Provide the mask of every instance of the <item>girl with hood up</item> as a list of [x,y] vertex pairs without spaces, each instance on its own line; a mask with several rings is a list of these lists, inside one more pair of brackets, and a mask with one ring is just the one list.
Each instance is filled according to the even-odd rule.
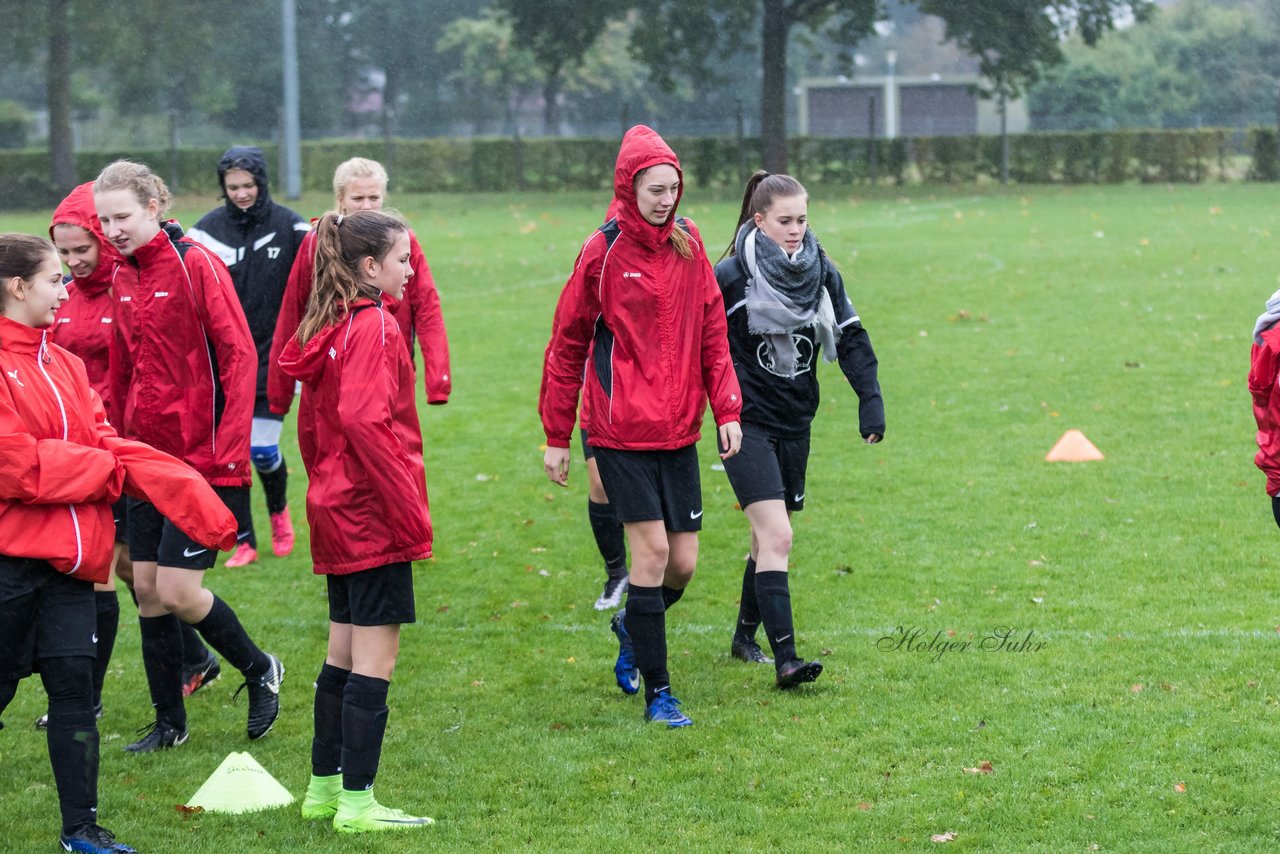
[[672,691],[667,666],[665,611],[682,596],[696,569],[697,537],[703,513],[696,446],[705,409],[709,398],[726,458],[738,452],[741,396],[728,351],[723,304],[698,231],[692,222],[675,214],[683,187],[678,158],[654,130],[636,125],[624,136],[615,168],[616,215],[586,240],[558,303],[545,359],[539,409],[547,441],[543,470],[553,482],[566,487],[570,460],[569,446],[581,390],[590,416],[590,439],[603,486],[624,528],[631,557],[626,607],[610,623],[620,645],[614,676],[624,693],[636,693],[644,679],[646,719],[676,728],[691,724]]
[[415,622],[412,561],[430,558],[432,543],[419,422],[414,397],[414,371],[397,322],[383,306],[382,296],[400,300],[412,275],[409,233],[402,221],[381,211],[361,211],[349,215],[325,214],[316,227],[315,283],[304,318],[280,357],[281,369],[304,385],[298,416],[299,447],[308,475],[307,511],[315,573],[326,576],[329,606],[329,637],[326,658],[315,683],[312,775],[301,810],[304,818],[330,820],[337,831],[357,833],[416,829],[434,822],[378,804],[372,792],[388,716],[387,696],[398,653],[401,624]]

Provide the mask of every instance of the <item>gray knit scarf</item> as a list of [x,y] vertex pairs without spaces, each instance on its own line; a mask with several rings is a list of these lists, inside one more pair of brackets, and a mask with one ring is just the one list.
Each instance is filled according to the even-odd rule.
[[749,332],[763,336],[774,373],[791,378],[796,375],[797,350],[791,333],[812,325],[827,361],[834,361],[837,355],[835,345],[839,332],[835,325],[834,313],[829,294],[823,284],[824,274],[820,248],[812,231],[806,230],[801,246],[793,256],[788,256],[778,244],[758,229],[753,221],[747,220],[735,236],[735,249],[748,274],[745,300]]
[[1277,290],[1267,301],[1265,310],[1257,319],[1254,330],[1254,343],[1262,345],[1262,334],[1280,321],[1280,290]]

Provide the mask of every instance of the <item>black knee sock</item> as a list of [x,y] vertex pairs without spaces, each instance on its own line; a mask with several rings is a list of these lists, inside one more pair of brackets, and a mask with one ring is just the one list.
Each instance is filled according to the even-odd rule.
[[664,610],[668,609],[681,599],[684,593],[686,588],[674,588],[663,585],[661,589],[664,606]]
[[258,469],[258,474],[264,490],[269,514],[275,514],[284,510],[287,503],[287,492],[288,470],[281,456],[279,466],[268,473]]
[[118,630],[120,609],[117,591],[96,591],[95,598],[97,616],[96,631],[97,638],[95,663],[93,671],[93,689],[92,700],[95,707],[101,704],[102,689],[105,677],[113,652]]
[[189,624],[179,621],[183,646],[183,667],[187,670],[193,670],[203,667],[211,655],[208,649],[203,642],[198,631]]
[[358,791],[371,788],[377,772],[388,715],[386,701],[390,682],[362,674],[352,673],[347,680],[343,695],[342,716],[342,762],[343,788],[349,791]]
[[324,663],[315,683],[316,691],[313,710],[314,730],[311,752],[312,774],[316,776],[333,776],[341,771],[343,739],[343,716],[344,688],[352,672]]
[[624,626],[632,640],[636,663],[645,684],[646,702],[650,701],[662,690],[669,688],[670,683],[667,665],[667,650],[665,632],[665,608],[661,587],[642,587],[632,584],[628,589]]
[[780,667],[796,658],[793,623],[788,583],[788,573],[784,571],[763,571],[756,574],[755,580],[756,594],[767,637],[773,653],[776,666]]
[[[15,697],[19,682],[15,680],[9,681],[0,681],[0,714],[1,716]],[[0,721],[0,729],[4,728],[3,721]]]
[[735,630],[735,640],[743,642],[753,641],[757,627],[761,621],[760,611],[757,600],[756,585],[756,563],[754,559],[748,556],[742,580],[739,613]]
[[97,792],[99,757],[99,737],[92,705],[93,675],[93,659],[86,656],[45,659],[40,660],[41,677],[49,699],[47,737],[48,751],[58,796],[64,833],[69,833],[83,825],[96,822]]
[[229,488],[219,488],[218,493],[224,504],[233,514],[237,523],[238,543],[246,543],[251,547],[256,549],[257,545],[251,509],[250,486]]
[[223,600],[214,595],[212,607],[204,619],[194,625],[207,642],[224,658],[248,678],[264,674],[270,666],[269,659],[250,639],[235,613]]
[[589,499],[589,517],[592,530],[609,578],[618,579],[627,575],[626,550],[624,528],[618,520],[611,504],[595,502]]
[[182,637],[178,618],[170,613],[155,617],[139,617],[143,660],[152,701],[158,720],[164,720],[180,728],[186,727],[186,715],[183,701],[181,680],[182,658]]

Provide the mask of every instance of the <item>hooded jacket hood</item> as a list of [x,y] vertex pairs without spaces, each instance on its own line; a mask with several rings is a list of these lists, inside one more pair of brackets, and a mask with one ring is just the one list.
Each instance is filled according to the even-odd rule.
[[352,302],[347,313],[341,316],[339,321],[320,330],[304,345],[299,343],[295,336],[289,339],[279,357],[279,365],[288,376],[305,383],[316,384],[322,376],[331,358],[330,352],[335,338],[340,336],[347,330],[346,321],[352,313],[363,308],[378,305],[377,301],[369,298],[361,298]]
[[[265,217],[271,202],[268,186],[268,176],[265,156],[261,148],[254,146],[232,146],[223,155],[218,165],[219,188],[223,191],[223,199],[229,213],[237,223],[244,224],[256,222]],[[247,210],[240,210],[225,194],[225,174],[233,169],[241,169],[253,176],[258,190],[258,196],[253,205]]]
[[[623,138],[615,167],[614,186],[614,202],[609,206],[623,230],[644,244],[656,247],[667,241],[676,224],[676,214],[683,191],[683,177],[678,158],[657,132],[643,124],[629,129]],[[682,184],[667,221],[661,226],[654,226],[640,214],[635,191],[635,177],[644,170],[662,164],[668,164],[675,168]]]
[[114,268],[125,259],[117,248],[106,239],[99,220],[94,202],[93,189],[94,182],[90,181],[76,187],[56,208],[49,227],[50,240],[54,238],[54,226],[61,224],[69,224],[85,229],[97,240],[99,247],[98,265],[87,280],[77,280],[77,285],[89,292],[98,292],[110,286]]

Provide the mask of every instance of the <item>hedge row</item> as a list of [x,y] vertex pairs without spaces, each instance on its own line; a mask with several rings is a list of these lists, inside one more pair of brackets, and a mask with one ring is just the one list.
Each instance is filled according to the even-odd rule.
[[[571,139],[441,138],[404,140],[336,140],[303,142],[302,163],[305,190],[329,191],[333,166],[357,154],[385,161],[397,191],[417,192],[609,190],[617,147],[616,139]],[[1024,134],[1009,136],[1009,174],[1018,183],[1200,182],[1211,179],[1280,180],[1280,156],[1275,129],[1255,128],[1243,140],[1237,131],[1214,129]],[[790,171],[801,180],[818,186],[876,182],[945,184],[1000,178],[1001,138],[973,136],[880,140],[793,138],[790,144]],[[726,137],[670,138],[689,180],[696,187],[736,189],[759,161],[759,139]],[[215,167],[222,149],[186,148],[177,151],[149,150],[76,153],[76,166],[81,180],[90,180],[105,163],[122,156],[146,162],[183,192],[217,194]],[[44,151],[0,152],[0,208],[43,207],[50,204],[48,156]],[[278,150],[266,147],[278,185]],[[1247,171],[1235,166],[1238,154],[1251,156]]]

